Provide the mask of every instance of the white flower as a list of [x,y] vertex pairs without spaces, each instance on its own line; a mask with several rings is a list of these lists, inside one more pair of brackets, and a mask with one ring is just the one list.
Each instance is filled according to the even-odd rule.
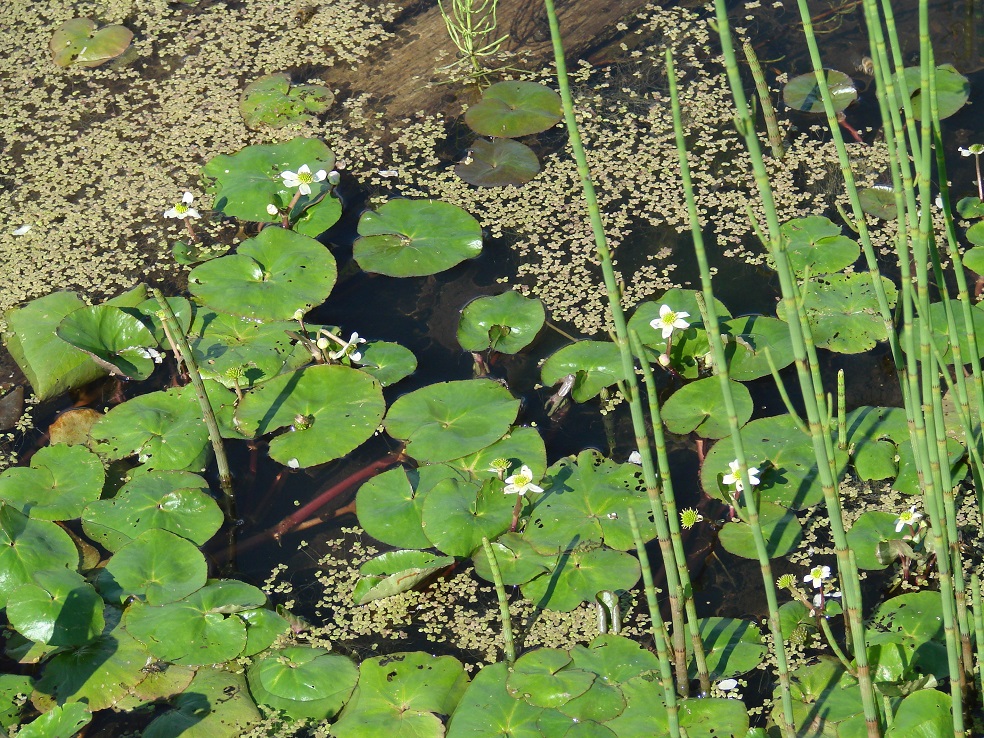
[[296,469],[300,467],[298,459],[294,458],[291,458],[287,463],[288,468]]
[[392,178],[400,176],[398,170],[378,170],[378,174],[383,177]]
[[305,164],[300,166],[297,172],[285,171],[281,173],[284,185],[289,188],[297,188],[301,195],[310,195],[312,191],[311,184],[323,181],[327,178],[327,173],[324,169],[312,174],[309,165]]
[[662,331],[662,337],[664,340],[670,337],[674,329],[684,330],[688,328],[690,324],[684,319],[690,316],[688,312],[676,312],[671,309],[669,305],[663,304],[659,310],[659,318],[653,320],[649,323],[654,329]]
[[357,345],[366,343],[365,339],[359,337],[358,333],[353,332],[348,342],[344,342],[338,350],[329,354],[331,359],[336,360],[346,356],[355,362],[359,362],[363,356],[357,349]]
[[942,210],[944,207],[944,205],[941,192],[936,196],[935,201],[935,203],[938,208]]
[[958,150],[962,156],[967,157],[972,156],[979,156],[984,153],[984,144],[973,144],[966,148],[960,147]]
[[824,580],[829,578],[831,575],[831,571],[829,566],[817,566],[812,568],[809,574],[805,576],[803,581],[806,583],[812,583],[815,589],[820,589]]
[[[726,485],[735,485],[736,491],[739,492],[743,491],[743,484],[739,472],[740,465],[737,459],[728,463],[732,473],[724,475],[722,482]],[[749,467],[747,471],[750,484],[755,487],[761,482],[758,476],[760,472],[758,468],[754,467]]]
[[636,450],[631,452],[627,460],[627,463],[631,463],[641,465],[642,461],[640,451]]
[[24,235],[30,231],[32,227],[30,224],[25,224],[15,229],[11,234],[17,236]]
[[814,608],[820,608],[821,604],[825,599],[834,598],[838,598],[842,596],[842,593],[839,591],[836,591],[823,595],[819,593],[815,595],[814,594],[813,603]]
[[518,474],[511,475],[505,479],[506,485],[503,491],[507,494],[514,494],[523,495],[528,491],[532,491],[538,493],[543,491],[541,487],[533,484],[533,474],[531,470],[527,465],[523,465]]
[[734,689],[739,685],[736,679],[730,678],[732,679],[724,679],[717,683],[718,689],[724,692],[730,691]]
[[266,210],[269,215],[276,216],[280,213],[276,205],[271,203],[266,206]]
[[895,529],[897,533],[901,532],[903,528],[907,525],[915,529],[917,522],[923,518],[923,514],[916,511],[917,510],[916,506],[911,506],[908,512],[902,512],[897,520]]
[[164,217],[177,219],[181,220],[189,218],[201,218],[200,213],[195,209],[190,206],[194,199],[194,197],[191,192],[185,191],[181,202],[176,204],[164,213]]

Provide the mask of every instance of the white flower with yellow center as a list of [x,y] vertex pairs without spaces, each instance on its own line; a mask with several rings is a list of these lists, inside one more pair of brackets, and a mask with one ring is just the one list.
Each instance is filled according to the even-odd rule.
[[[739,471],[740,465],[737,459],[729,463],[731,473],[724,475],[722,482],[726,485],[734,485],[737,492],[743,491],[743,483],[741,479]],[[758,468],[754,467],[749,467],[747,471],[749,482],[753,487],[759,485],[760,481],[758,476],[760,472]]]
[[311,185],[325,180],[327,176],[327,172],[323,169],[312,174],[309,165],[305,164],[300,166],[297,172],[285,171],[281,173],[284,185],[288,188],[297,188],[301,195],[310,195],[312,191]]
[[650,322],[651,327],[657,330],[661,330],[662,336],[664,340],[669,338],[674,330],[686,330],[690,324],[684,319],[689,317],[689,313],[682,311],[678,312],[671,309],[669,305],[663,304],[659,310],[659,317]]
[[183,196],[182,201],[176,204],[164,213],[164,217],[182,220],[189,218],[201,218],[200,213],[195,209],[190,206],[194,199],[192,193],[186,191]]
[[809,574],[805,576],[803,581],[806,583],[811,583],[815,589],[820,589],[823,585],[823,581],[831,577],[831,570],[829,566],[816,566],[811,569]]
[[526,492],[531,491],[538,493],[543,492],[542,488],[533,483],[533,474],[531,470],[527,465],[523,465],[518,473],[510,476],[505,479],[506,485],[503,491],[507,494],[512,494],[525,495]]
[[896,522],[895,530],[899,534],[905,526],[909,526],[915,530],[917,522],[923,518],[923,514],[917,511],[917,506],[913,506],[907,511],[902,512]]
[[348,342],[344,342],[337,351],[330,353],[330,359],[337,360],[346,357],[355,362],[359,362],[362,357],[362,353],[357,350],[358,345],[366,343],[365,339],[359,337],[358,333],[353,332]]

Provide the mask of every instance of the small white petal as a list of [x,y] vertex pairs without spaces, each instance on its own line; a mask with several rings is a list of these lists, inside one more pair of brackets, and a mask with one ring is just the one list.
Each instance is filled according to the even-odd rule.
[[306,164],[304,164],[300,166],[298,170],[298,174],[303,173],[310,173],[310,167]]
[[628,463],[638,464],[641,465],[642,461],[640,452],[636,450],[636,451],[631,452],[628,458]]
[[299,183],[298,190],[301,194],[306,196],[311,194],[311,188],[309,184],[305,183]]
[[12,232],[12,235],[19,236],[24,235],[30,231],[32,227],[30,224],[26,224],[19,227]]
[[734,689],[739,685],[736,679],[725,679],[718,682],[717,687],[722,691],[730,691]]
[[295,469],[299,468],[299,461],[295,458],[288,460],[287,466],[291,468]]
[[187,190],[182,197],[182,201],[186,204],[190,204],[193,202],[194,198],[193,194]]

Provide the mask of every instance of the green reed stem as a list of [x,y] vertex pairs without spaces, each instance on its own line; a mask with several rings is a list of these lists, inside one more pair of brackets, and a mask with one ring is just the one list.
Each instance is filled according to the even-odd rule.
[[770,348],[765,346],[764,351],[769,368],[782,400],[787,412],[794,422],[799,430],[805,435],[809,435],[809,428],[799,416],[791,401],[783,381],[773,360]]
[[780,132],[770,92],[753,46],[750,42],[745,42],[742,47],[744,55],[748,63],[755,85],[757,94],[762,107],[763,118],[765,122],[771,150],[774,158],[781,159],[785,153],[783,137]]
[[655,643],[660,664],[660,682],[662,687],[670,734],[671,738],[680,738],[681,735],[676,694],[674,685],[670,652],[666,636],[666,628],[659,609],[648,554],[641,536],[635,511],[629,506],[628,514],[632,536],[640,563],[650,617],[653,637]]
[[582,187],[584,199],[589,215],[615,332],[615,342],[619,352],[628,392],[628,401],[637,448],[641,457],[644,481],[653,511],[668,587],[678,689],[686,696],[689,689],[685,647],[685,628],[683,614],[685,594],[678,576],[679,569],[670,540],[666,513],[648,442],[645,420],[635,369],[635,360],[630,349],[625,315],[621,305],[621,296],[612,263],[602,218],[575,115],[569,84],[561,35],[553,0],[544,0],[550,29],[558,82],[567,131]]
[[671,50],[665,52],[665,58],[679,162],[695,253],[700,271],[702,291],[699,295],[700,310],[706,321],[706,331],[713,354],[714,372],[719,378],[740,475],[746,495],[747,522],[751,529],[764,585],[769,613],[768,622],[772,638],[782,698],[782,721],[780,726],[785,737],[796,736],[788,664],[780,621],[778,599],[765,538],[760,524],[756,494],[750,481],[740,428],[729,379],[727,361],[715,305],[709,265],[706,256],[688,160],[675,72]]
[[508,600],[500,571],[494,551],[488,538],[483,536],[482,543],[484,551],[489,563],[498,602],[500,617],[502,624],[502,631],[504,643],[504,650],[507,662],[510,666],[516,661],[516,656]]
[[984,708],[984,610],[982,606],[981,586],[978,574],[974,573],[971,577],[971,590],[973,605],[976,642],[977,666],[976,688],[981,702],[981,707]]
[[167,329],[166,333],[172,348],[185,365],[198,398],[215,456],[224,502],[223,506],[228,520],[235,519],[235,498],[232,477],[224,447],[223,440],[200,373],[192,351],[169,304],[160,290],[155,287],[152,292],[160,307],[158,315]]

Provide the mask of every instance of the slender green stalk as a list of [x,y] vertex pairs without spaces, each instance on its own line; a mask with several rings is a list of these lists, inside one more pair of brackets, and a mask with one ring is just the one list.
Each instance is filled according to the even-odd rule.
[[774,158],[781,159],[784,155],[783,137],[779,129],[770,92],[753,46],[750,42],[745,42],[742,47],[744,55],[748,63],[756,87],[756,91],[761,105],[770,145]]
[[574,112],[560,31],[553,0],[544,0],[550,29],[559,88],[567,130],[594,236],[596,250],[601,267],[608,301],[615,330],[615,339],[626,381],[627,397],[637,446],[642,462],[643,477],[652,508],[669,591],[672,630],[678,690],[685,695],[688,690],[683,603],[684,593],[678,574],[679,569],[669,537],[669,527],[648,442],[645,420],[635,369],[635,360],[630,349],[626,322],[599,206]]
[[700,270],[702,288],[700,310],[706,318],[706,331],[713,354],[713,368],[719,379],[729,423],[730,435],[738,463],[745,496],[747,522],[751,529],[764,585],[769,613],[768,620],[781,690],[782,716],[781,728],[784,736],[796,736],[787,656],[780,621],[778,599],[765,539],[760,523],[756,495],[750,480],[737,413],[731,389],[726,356],[715,306],[709,266],[706,255],[689,167],[674,66],[671,51],[667,49],[665,58],[679,161],[695,252]]
[[643,542],[634,510],[630,507],[628,513],[631,531],[640,563],[650,617],[653,637],[655,643],[660,664],[660,682],[662,687],[670,734],[671,738],[681,738],[677,701],[673,680],[671,657],[666,636],[666,628],[660,612],[647,551]]
[[203,382],[191,349],[170,306],[160,290],[155,288],[152,292],[160,307],[158,315],[167,329],[166,333],[174,351],[185,365],[199,401],[204,419],[215,455],[221,488],[223,492],[225,512],[228,520],[235,517],[235,502],[233,482],[220,431]]
[[982,708],[984,708],[984,610],[982,606],[981,586],[979,577],[975,572],[971,577],[971,590],[973,605],[975,629],[977,661],[978,667],[976,681],[976,686]]
[[838,371],[838,382],[837,386],[838,394],[837,401],[838,427],[837,431],[838,447],[839,451],[847,451],[846,406],[846,396],[845,375],[843,369]]
[[488,560],[498,601],[504,644],[504,651],[508,665],[512,665],[516,659],[516,655],[510,616],[508,600],[500,571],[494,551],[487,537],[483,537],[482,542],[484,551]]
[[779,392],[785,408],[799,430],[805,435],[809,435],[809,428],[799,416],[791,401],[774,361],[769,347],[765,346],[764,351],[770,371]]

